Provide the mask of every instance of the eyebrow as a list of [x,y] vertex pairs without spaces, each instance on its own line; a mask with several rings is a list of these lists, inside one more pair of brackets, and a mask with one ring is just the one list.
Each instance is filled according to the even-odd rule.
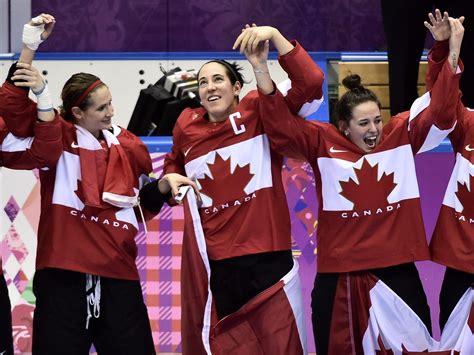
[[[222,74],[216,73],[218,74],[214,74],[213,73],[212,78],[219,77],[225,77],[224,74]],[[206,79],[205,77],[202,77],[197,80],[200,81]]]
[[[366,120],[370,120],[371,119],[366,117],[364,118],[359,119],[359,122]],[[375,116],[374,119],[381,118],[383,117],[380,115],[377,116]]]

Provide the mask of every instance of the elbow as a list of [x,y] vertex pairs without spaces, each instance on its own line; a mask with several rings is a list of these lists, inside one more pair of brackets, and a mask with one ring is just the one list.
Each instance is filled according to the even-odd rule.
[[324,73],[318,66],[317,70],[314,70],[310,73],[312,74],[308,82],[310,86],[308,90],[312,93],[311,100],[320,99],[322,98],[323,94],[324,77]]

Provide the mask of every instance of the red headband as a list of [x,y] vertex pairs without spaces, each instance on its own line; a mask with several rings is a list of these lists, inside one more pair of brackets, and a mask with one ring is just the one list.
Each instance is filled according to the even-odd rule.
[[72,107],[79,106],[85,99],[92,90],[98,86],[98,85],[103,84],[101,80],[97,80],[91,84],[81,95],[76,101]]

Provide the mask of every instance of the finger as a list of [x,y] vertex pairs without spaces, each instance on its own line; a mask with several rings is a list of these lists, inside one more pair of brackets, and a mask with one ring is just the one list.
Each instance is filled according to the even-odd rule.
[[242,33],[238,36],[233,45],[232,48],[234,50],[239,46],[241,42],[243,37],[244,37],[244,31],[246,30],[242,30]]
[[198,188],[196,184],[192,181],[188,179],[188,183],[187,184],[192,187],[196,196],[197,200],[199,206],[202,205],[202,199]]
[[41,38],[42,40],[46,40],[50,35],[52,32],[55,25],[55,22],[52,22],[45,26],[45,30],[41,33]]
[[449,17],[449,22],[451,30],[454,31],[456,30],[456,23],[454,18]]
[[443,15],[443,17],[442,21],[444,22],[448,20],[449,16],[448,12],[446,10]]
[[429,13],[428,16],[431,24],[434,25],[436,21],[432,13]]
[[29,75],[19,74],[20,75],[16,75],[12,76],[12,80],[20,80],[27,81],[32,82],[30,81],[35,81],[36,79]]
[[426,21],[424,21],[424,26],[430,30],[431,31],[432,26]]
[[47,14],[44,15],[45,20],[49,21],[48,22],[48,23],[55,22],[55,20],[54,16]]
[[43,19],[42,15],[44,14],[41,14],[31,19],[30,24],[34,25],[32,26],[37,26],[42,24],[43,23]]
[[178,198],[178,199],[182,197],[180,191],[179,193],[179,188],[175,185],[173,184],[171,187],[172,195],[174,199]]
[[192,187],[196,195],[200,195],[200,194],[199,190],[197,186],[194,182],[190,181],[189,185]]
[[14,80],[21,77],[21,79],[24,79],[25,77],[29,78],[34,77],[36,78],[36,76],[34,72],[22,70],[17,70],[12,77],[12,80]]
[[435,9],[435,13],[436,19],[439,23],[440,22],[442,18],[441,13],[439,9]]
[[256,52],[261,41],[257,35],[254,35],[252,39],[251,43],[249,43],[249,48],[252,52]]
[[28,81],[14,81],[15,86],[24,87],[30,87],[28,88],[35,86],[36,84],[36,83]]
[[19,70],[18,68],[15,72],[16,73],[18,72],[19,74],[34,73],[36,72],[36,68],[32,67],[25,67],[21,68],[21,66]]
[[27,69],[31,67],[31,64],[22,62],[19,62],[15,65],[20,68],[25,68]]
[[462,24],[464,22],[465,18],[466,17],[462,16],[459,18],[459,22]]
[[258,27],[257,24],[253,23],[252,22],[252,27]]
[[242,41],[240,45],[240,53],[244,53],[244,52],[247,47],[250,35],[248,30],[245,31]]

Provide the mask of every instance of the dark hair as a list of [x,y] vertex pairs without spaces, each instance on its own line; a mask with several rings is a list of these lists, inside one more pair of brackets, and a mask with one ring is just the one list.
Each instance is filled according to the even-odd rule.
[[338,101],[335,108],[335,114],[336,126],[340,121],[344,121],[348,124],[352,117],[352,112],[355,107],[360,104],[371,101],[376,103],[380,110],[381,105],[376,95],[370,90],[361,85],[361,76],[356,74],[352,74],[345,77],[342,81],[342,83],[348,90]]
[[240,83],[241,87],[242,88],[244,84],[244,79],[241,73],[241,71],[244,69],[235,62],[231,63],[227,61],[218,59],[214,59],[214,60],[209,61],[202,65],[198,72],[197,76],[199,81],[199,74],[203,66],[205,65],[213,62],[218,63],[224,66],[226,73],[230,80],[232,85],[234,85],[237,81]]
[[[63,118],[68,121],[74,121],[74,116],[71,111],[82,94],[95,82],[100,79],[96,75],[85,73],[78,73],[71,76],[65,84],[61,93],[62,105],[60,108],[60,113]],[[91,94],[100,87],[106,85],[102,83],[94,88],[78,106],[82,110],[86,110],[91,104]]]

